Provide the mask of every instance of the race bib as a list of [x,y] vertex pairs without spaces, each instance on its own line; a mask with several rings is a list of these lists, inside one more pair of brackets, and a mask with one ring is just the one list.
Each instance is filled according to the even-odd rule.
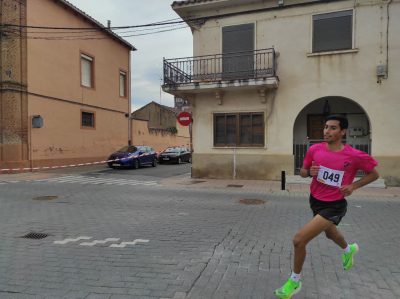
[[342,182],[344,174],[344,171],[340,171],[332,169],[322,166],[320,166],[320,167],[317,178],[318,181],[324,184],[335,187],[341,187]]

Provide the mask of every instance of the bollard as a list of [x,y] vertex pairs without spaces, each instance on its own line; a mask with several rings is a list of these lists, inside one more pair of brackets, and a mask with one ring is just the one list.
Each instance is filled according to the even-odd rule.
[[281,171],[281,190],[285,190],[286,188],[285,189],[286,182],[286,178],[285,171]]

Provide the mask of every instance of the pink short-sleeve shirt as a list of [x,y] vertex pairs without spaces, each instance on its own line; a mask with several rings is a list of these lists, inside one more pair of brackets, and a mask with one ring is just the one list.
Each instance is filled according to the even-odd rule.
[[[346,144],[342,150],[337,152],[330,151],[326,142],[316,144],[310,147],[303,161],[303,168],[308,169],[312,166],[312,162],[314,161],[315,165],[323,166],[335,170],[344,172],[342,182],[342,186],[348,185],[352,183],[358,170],[361,170],[367,173],[371,172],[378,164],[378,162],[366,153],[355,149]],[[334,201],[344,199],[339,187],[330,186],[320,182],[314,176],[310,187],[311,195],[315,198],[322,201]]]

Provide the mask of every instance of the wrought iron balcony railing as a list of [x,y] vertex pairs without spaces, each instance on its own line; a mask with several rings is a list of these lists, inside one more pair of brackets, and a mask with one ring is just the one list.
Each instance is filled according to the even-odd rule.
[[275,51],[272,47],[268,49],[264,49],[252,51],[221,54],[169,59],[164,59],[164,85],[172,85],[187,84],[199,82],[214,82],[224,80],[243,80],[272,77],[276,77],[276,60]]

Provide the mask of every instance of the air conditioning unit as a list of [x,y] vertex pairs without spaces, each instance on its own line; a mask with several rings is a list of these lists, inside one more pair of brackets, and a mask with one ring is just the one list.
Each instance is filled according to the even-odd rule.
[[348,127],[348,132],[347,132],[350,137],[356,137],[363,136],[364,134],[364,129],[361,127],[350,127],[349,129]]

